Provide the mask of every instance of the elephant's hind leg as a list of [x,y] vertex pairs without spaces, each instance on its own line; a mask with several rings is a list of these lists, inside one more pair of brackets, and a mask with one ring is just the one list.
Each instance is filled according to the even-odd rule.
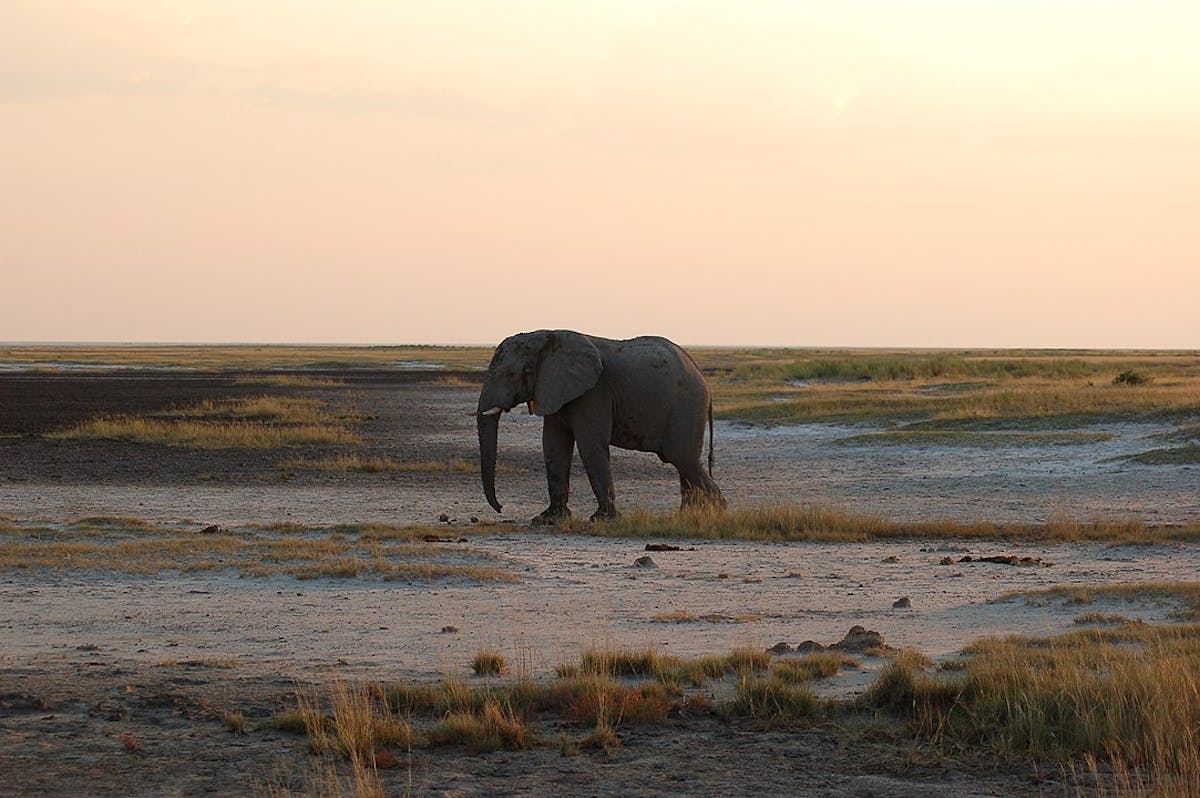
[[597,501],[597,509],[590,519],[595,520],[616,517],[615,490],[611,469],[610,451],[607,443],[585,446],[581,442],[580,455]]
[[702,466],[698,459],[675,464],[680,476],[681,492],[681,509],[686,509],[700,507],[709,507],[717,509],[723,509],[727,506],[719,488]]

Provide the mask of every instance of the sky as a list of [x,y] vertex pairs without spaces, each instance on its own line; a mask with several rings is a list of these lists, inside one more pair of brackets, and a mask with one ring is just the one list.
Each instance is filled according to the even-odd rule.
[[517,331],[565,327],[616,338],[658,333],[685,344],[783,346],[1199,348],[1200,333],[1200,5],[1191,0],[604,0],[0,0],[0,341],[493,343]]

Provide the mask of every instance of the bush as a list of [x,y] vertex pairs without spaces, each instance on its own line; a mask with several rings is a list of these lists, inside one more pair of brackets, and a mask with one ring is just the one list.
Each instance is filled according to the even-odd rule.
[[1153,377],[1134,370],[1126,370],[1117,375],[1113,380],[1113,385],[1128,385],[1133,386],[1149,384],[1153,381]]

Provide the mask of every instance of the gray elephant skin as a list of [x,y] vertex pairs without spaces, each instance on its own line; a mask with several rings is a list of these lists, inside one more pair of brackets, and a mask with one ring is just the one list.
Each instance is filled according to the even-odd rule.
[[[569,516],[570,477],[574,451],[578,451],[598,504],[593,519],[616,516],[615,493],[610,463],[610,446],[656,453],[662,461],[673,465],[679,474],[683,507],[701,505],[726,506],[718,487],[712,479],[712,405],[710,389],[692,358],[681,348],[665,338],[653,337],[613,340],[566,330],[541,330],[509,336],[496,347],[480,397],[477,414],[483,488],[489,504],[498,512],[502,509],[495,492],[498,427],[501,414],[525,402],[543,421],[542,442],[550,504],[533,523],[551,523]],[[708,470],[701,463],[706,421],[709,429]]]

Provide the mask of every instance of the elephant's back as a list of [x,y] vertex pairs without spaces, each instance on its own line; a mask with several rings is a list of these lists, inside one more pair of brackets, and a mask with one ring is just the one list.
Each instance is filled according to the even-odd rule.
[[667,339],[652,335],[620,341],[613,341],[601,351],[605,363],[604,380],[612,394],[614,414],[613,444],[627,448],[662,452],[666,440],[678,426],[691,427],[705,419],[708,403],[708,388],[701,374],[685,351]]
[[607,352],[602,350],[602,356],[607,368],[621,376],[632,377],[645,384],[677,384],[680,378],[694,374],[699,377],[699,372],[690,356],[680,347],[666,338],[655,336],[642,336],[634,338],[608,342]]

